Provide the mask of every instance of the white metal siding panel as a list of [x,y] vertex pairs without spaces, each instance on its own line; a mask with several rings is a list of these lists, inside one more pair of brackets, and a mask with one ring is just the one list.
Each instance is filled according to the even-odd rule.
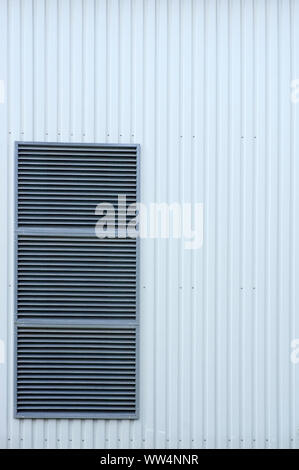
[[[0,277],[1,294],[0,338],[5,343],[5,361],[0,366],[0,447],[17,448],[214,447],[299,447],[299,367],[290,363],[290,341],[299,336],[298,310],[299,253],[296,241],[299,237],[298,213],[299,209],[299,104],[291,104],[291,80],[299,77],[299,0],[293,0],[71,0],[0,0],[0,80],[4,80],[5,100],[0,105],[0,182],[1,252]],[[141,143],[141,200],[146,203],[153,201],[196,201],[204,203],[204,244],[201,250],[185,251],[181,241],[141,240],[141,386],[140,417],[139,421],[13,419],[13,381],[14,241],[13,237],[14,191],[14,140]]]

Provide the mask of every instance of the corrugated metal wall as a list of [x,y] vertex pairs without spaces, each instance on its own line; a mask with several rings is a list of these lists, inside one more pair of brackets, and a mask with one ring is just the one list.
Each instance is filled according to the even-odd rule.
[[[0,334],[5,346],[5,361],[0,366],[0,419],[1,447],[19,448],[160,447],[299,447],[299,367],[290,362],[290,340],[299,336],[299,252],[298,248],[299,174],[299,104],[291,104],[291,80],[299,77],[299,0],[155,0],[8,0],[0,0],[0,79],[4,81],[4,103],[0,104],[1,159],[0,164],[1,275]],[[183,242],[174,240],[141,240],[141,418],[136,421],[13,419],[13,378],[14,244],[13,240],[14,188],[14,140],[98,142],[135,142],[141,144],[141,201],[196,201],[204,203],[204,244],[201,250],[184,250]]]

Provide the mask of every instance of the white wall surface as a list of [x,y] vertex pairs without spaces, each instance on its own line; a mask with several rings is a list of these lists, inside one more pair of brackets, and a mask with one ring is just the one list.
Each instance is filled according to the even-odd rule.
[[[0,108],[0,336],[4,346],[4,357],[0,367],[0,448],[76,448],[157,447],[204,448],[299,447],[299,365],[291,364],[291,340],[299,337],[299,105],[291,101],[291,81],[299,77],[299,0],[0,0],[0,77],[2,90]],[[143,202],[204,202],[204,242],[201,250],[185,250],[182,240],[141,240],[141,388],[140,419],[136,421],[13,419],[13,404],[14,220],[14,140],[77,142],[135,142],[141,144],[141,197]]]

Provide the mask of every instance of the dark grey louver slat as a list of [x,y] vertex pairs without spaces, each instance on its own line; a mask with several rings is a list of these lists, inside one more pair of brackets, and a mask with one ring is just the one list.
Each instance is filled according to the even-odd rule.
[[62,328],[51,329],[40,327],[19,326],[17,347],[18,361],[18,380],[17,405],[19,412],[39,412],[50,416],[54,413],[58,415],[81,410],[86,413],[115,413],[135,413],[136,399],[136,388],[135,384],[136,370],[136,333],[135,328],[88,328],[78,327],[78,331],[74,329]]
[[[16,273],[16,417],[138,418],[138,389],[137,385],[138,365],[138,259],[137,240],[129,238],[110,238],[98,239],[95,235],[95,225],[99,217],[95,213],[96,205],[102,202],[117,205],[119,194],[126,194],[126,206],[138,201],[138,145],[32,143],[16,142],[17,170],[16,257],[17,268]],[[116,230],[125,228],[123,223],[115,226]]]
[[109,202],[116,206],[118,193],[126,193],[127,205],[136,202],[137,186],[137,146],[99,147],[84,145],[77,147],[71,144],[63,146],[59,145],[48,146],[19,144],[18,149],[18,218],[19,226],[36,226],[94,227],[97,220],[95,213],[95,205],[102,202]]
[[[135,320],[136,312],[136,242],[132,239],[119,240],[115,239],[94,241],[94,237],[60,237],[18,235],[18,314],[19,318],[43,319],[48,318],[75,318],[88,319],[93,318],[109,320],[114,319]],[[83,282],[83,288],[77,290]],[[109,290],[107,285],[109,279]]]

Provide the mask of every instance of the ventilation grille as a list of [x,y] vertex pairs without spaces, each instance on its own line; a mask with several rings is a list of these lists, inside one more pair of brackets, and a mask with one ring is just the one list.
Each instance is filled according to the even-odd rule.
[[136,241],[132,239],[99,239],[95,237],[39,236],[18,235],[18,273],[17,310],[19,318],[43,319],[47,318],[72,319],[135,319],[136,315]]
[[94,227],[98,218],[95,214],[95,209],[98,203],[110,203],[117,209],[118,195],[126,195],[125,207],[136,202],[136,182],[137,160],[136,146],[105,147],[64,145],[38,145],[18,144],[18,220],[19,226],[84,227]]
[[[17,142],[16,146],[17,166],[16,241],[16,386],[15,417],[34,418],[118,418],[133,419],[138,417],[138,391],[137,387],[138,369],[137,340],[139,332],[137,296],[137,239],[127,238],[124,229],[130,220],[118,219],[119,211],[137,202],[137,167],[138,145],[103,145]],[[116,214],[114,238],[97,238],[95,232],[96,223],[103,214],[95,215],[95,207],[101,203],[112,203]],[[126,196],[126,200],[119,201],[119,195]]]
[[42,328],[19,326],[18,330],[17,353],[17,375],[18,379],[17,400],[17,406],[20,413],[40,413],[44,416],[53,413],[71,414],[73,417],[90,414],[94,416],[105,416],[112,413],[131,414],[135,412],[136,404],[136,332],[134,328]]

